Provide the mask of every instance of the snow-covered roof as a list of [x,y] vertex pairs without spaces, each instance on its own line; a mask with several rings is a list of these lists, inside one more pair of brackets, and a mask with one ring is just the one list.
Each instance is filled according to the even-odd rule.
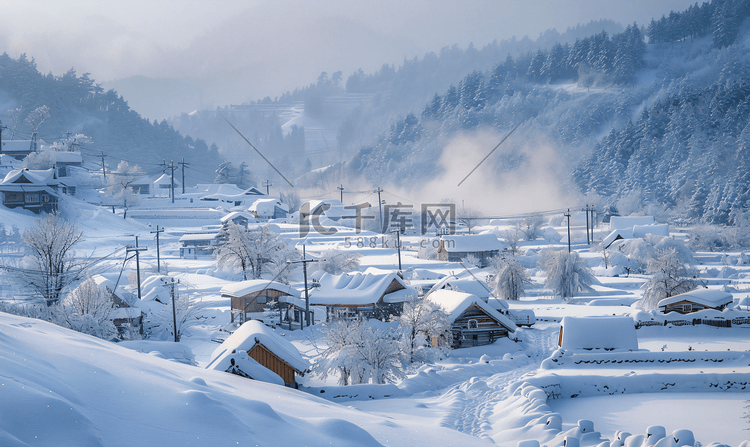
[[435,284],[431,290],[445,289],[459,291],[475,295],[481,298],[486,302],[489,298],[490,294],[490,287],[472,278],[466,279],[459,279],[454,276],[450,276],[444,278]]
[[242,217],[246,218],[249,222],[255,222],[255,217],[250,215],[250,214],[243,212],[238,212],[237,211],[229,213],[220,219],[221,223],[226,223],[227,221],[232,220],[238,217]]
[[[388,303],[403,302],[410,296],[417,297],[416,289],[408,285],[394,272],[381,274],[356,272],[337,275],[323,274],[320,278],[320,288],[312,291],[310,297],[310,305],[317,305],[367,306],[376,304],[382,296],[384,301]],[[399,289],[385,296],[385,293],[394,281],[398,282]]]
[[655,221],[653,216],[610,216],[610,229],[613,230],[620,229],[631,228],[636,225],[652,225]]
[[652,225],[634,225],[632,230],[634,238],[644,238],[647,234],[651,234],[661,236],[669,236],[669,224],[654,224]]
[[[163,174],[153,182],[153,184],[158,185],[171,185],[172,183],[172,176],[169,174],[164,173],[166,174]],[[175,177],[174,182],[174,186],[180,185],[180,182]]]
[[229,284],[223,287],[220,292],[222,296],[240,297],[252,293],[268,289],[276,290],[294,296],[298,296],[298,291],[290,286],[279,282],[271,281],[260,279],[255,279],[253,280],[247,280]]
[[638,343],[633,319],[629,317],[575,317],[567,316],[562,319],[561,325],[562,337],[561,348],[565,350],[572,349],[601,349],[638,350]]
[[241,351],[249,352],[258,342],[270,351],[300,373],[305,372],[310,366],[309,362],[302,357],[299,352],[293,345],[264,324],[256,320],[250,320],[243,324],[233,333],[212,353],[211,360],[206,368],[225,371],[231,366],[230,359]]
[[55,177],[55,169],[39,170],[19,169],[17,170],[13,170],[8,173],[0,184],[4,186],[8,184],[19,184],[44,185],[44,186],[57,184],[59,183]]
[[33,141],[31,140],[3,140],[1,144],[2,152],[30,152],[32,147]]
[[732,294],[721,290],[700,288],[689,292],[663,299],[658,303],[658,307],[664,307],[683,301],[687,301],[713,308],[728,304],[733,302],[733,298]]
[[451,252],[477,252],[498,250],[503,250],[506,246],[493,234],[478,234],[476,235],[448,235],[441,238],[442,244],[446,251]]
[[219,234],[218,232],[216,233],[206,233],[190,234],[186,234],[180,237],[179,242],[192,241],[197,241],[214,240],[218,238]]
[[602,240],[602,247],[606,248],[610,246],[614,242],[619,239],[633,239],[633,227],[628,227],[630,228],[618,229],[614,230],[607,236]]
[[56,163],[82,163],[82,157],[80,152],[70,151],[53,151],[52,153],[54,157]]
[[304,203],[300,209],[300,214],[302,217],[315,214],[321,214],[317,209],[328,204],[328,209],[321,213],[323,215],[332,220],[336,221],[346,215],[352,214],[352,212],[348,212],[346,211],[342,202],[336,199],[327,199],[323,200],[312,200]]
[[425,299],[430,301],[441,307],[449,316],[450,321],[453,322],[470,307],[474,305],[481,309],[489,316],[512,332],[516,331],[516,325],[509,319],[500,313],[475,295],[451,290],[440,289],[433,292],[426,296]]

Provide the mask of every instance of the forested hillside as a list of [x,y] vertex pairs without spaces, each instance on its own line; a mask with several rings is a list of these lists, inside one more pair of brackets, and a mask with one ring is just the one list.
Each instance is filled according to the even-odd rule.
[[[446,90],[437,93],[420,109],[395,119],[375,143],[363,146],[348,165],[350,176],[363,175],[367,182],[416,185],[445,174],[446,167],[439,162],[452,138],[488,130],[496,132],[497,140],[516,125],[522,123],[503,151],[496,153],[484,167],[498,177],[527,168],[534,151],[525,145],[551,146],[557,170],[567,179],[559,188],[568,188],[571,196],[588,194],[587,200],[621,207],[621,212],[638,211],[630,204],[655,207],[676,217],[718,223],[731,223],[749,207],[750,172],[747,160],[750,148],[750,80],[749,33],[750,0],[724,0],[705,3],[652,21],[645,27],[633,23],[621,33],[611,35],[605,31],[577,40],[571,45],[561,44],[501,60],[489,71],[474,71]],[[467,173],[480,159],[464,158]],[[478,151],[488,153],[494,143]]]
[[43,75],[38,71],[34,60],[22,55],[16,60],[4,53],[0,58],[0,119],[8,129],[2,134],[3,139],[31,139],[31,130],[25,118],[40,106],[48,106],[50,116],[39,126],[37,138],[50,142],[61,138],[67,130],[74,134],[84,134],[92,139],[85,149],[84,156],[91,160],[102,152],[108,157],[107,162],[110,168],[115,168],[119,160],[124,159],[132,164],[137,163],[148,172],[165,159],[178,161],[183,158],[201,172],[201,181],[210,181],[214,171],[221,161],[216,147],[209,148],[203,140],[184,137],[165,121],[151,123],[129,107],[126,101],[113,90],[105,91],[85,74],[78,77],[73,69],[59,77],[52,74]]

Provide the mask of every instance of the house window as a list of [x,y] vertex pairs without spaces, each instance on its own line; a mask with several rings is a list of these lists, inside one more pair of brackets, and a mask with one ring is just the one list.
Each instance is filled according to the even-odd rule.
[[25,196],[25,202],[30,203],[34,203],[39,202],[39,194],[37,193],[26,193]]
[[692,305],[690,304],[683,304],[682,307],[682,311],[686,313],[692,312]]
[[478,329],[478,321],[475,319],[471,319],[469,320],[468,321],[468,328],[471,329]]

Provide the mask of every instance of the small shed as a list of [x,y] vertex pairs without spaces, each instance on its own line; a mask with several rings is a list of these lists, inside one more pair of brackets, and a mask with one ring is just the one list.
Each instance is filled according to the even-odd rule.
[[222,343],[213,353],[206,369],[220,370],[249,378],[296,388],[297,386],[296,375],[303,376],[310,366],[309,362],[303,358],[294,346],[267,326],[258,321],[248,321],[243,324]]
[[332,312],[346,316],[352,316],[361,315],[381,319],[386,318],[391,315],[399,315],[403,309],[403,303],[411,297],[417,297],[416,289],[404,282],[403,278],[395,272],[384,272],[380,273],[370,272],[361,273],[357,272],[338,275],[324,274],[320,277],[318,289],[312,291],[310,295],[310,305],[326,306],[327,319],[330,319]]
[[199,255],[212,255],[214,250],[218,246],[219,240],[219,233],[217,232],[208,233],[186,234],[179,239],[180,249],[180,258],[187,258],[191,257],[195,259]]
[[558,346],[564,350],[575,349],[589,350],[622,351],[634,351],[639,349],[634,320],[629,317],[602,316],[590,317],[577,317],[567,316],[562,319],[558,342]]
[[298,296],[298,292],[289,285],[283,284],[278,282],[259,279],[247,280],[227,285],[222,288],[220,293],[222,297],[231,299],[231,310],[230,321],[233,323],[237,314],[241,323],[248,321],[247,313],[262,312],[267,303],[274,300],[279,301],[279,297],[289,296],[291,297]]
[[438,260],[442,261],[459,262],[463,259],[471,255],[477,258],[482,266],[488,265],[490,258],[497,256],[504,247],[500,240],[494,234],[488,233],[487,234],[467,235],[448,235],[441,237],[440,243],[437,253]]
[[475,295],[450,290],[440,289],[429,294],[425,298],[441,307],[449,316],[453,338],[452,348],[463,348],[490,344],[501,338],[506,337],[517,328],[514,323]]
[[658,307],[663,313],[674,312],[682,314],[686,314],[703,310],[710,309],[721,311],[734,301],[731,293],[721,291],[721,290],[701,288],[689,292],[663,299],[658,303]]
[[162,175],[152,183],[152,191],[154,195],[159,196],[164,196],[171,197],[172,193],[172,185],[174,185],[174,190],[176,191],[180,188],[181,184],[178,180],[169,175],[165,173]]

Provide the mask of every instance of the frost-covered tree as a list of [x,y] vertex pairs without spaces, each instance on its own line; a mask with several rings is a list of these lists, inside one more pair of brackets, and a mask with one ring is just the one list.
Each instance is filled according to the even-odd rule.
[[108,340],[115,338],[118,332],[110,317],[113,305],[111,292],[105,288],[98,286],[93,279],[88,278],[64,298],[60,303],[53,306],[53,314],[57,323],[73,330]]
[[552,289],[555,295],[559,296],[566,300],[572,298],[576,293],[592,290],[591,285],[598,283],[591,270],[580,257],[577,252],[568,252],[564,250],[549,249],[545,249],[540,252],[539,262],[539,266],[546,274],[545,287]]
[[536,213],[535,213],[523,219],[521,223],[521,227],[525,240],[529,241],[533,241],[541,236],[540,229],[544,222],[544,220],[542,216]]
[[49,306],[60,299],[63,289],[77,278],[77,264],[74,258],[73,246],[81,239],[82,234],[75,225],[62,218],[56,212],[35,219],[32,227],[24,231],[23,240],[27,245],[28,255],[25,259],[27,268],[21,271],[22,279],[35,290],[38,295],[43,298]]
[[659,251],[655,257],[649,262],[647,272],[653,276],[643,285],[645,289],[639,306],[644,309],[656,309],[659,302],[663,299],[695,289],[697,285],[694,279],[694,273],[686,264],[682,262],[676,248],[670,247]]
[[404,303],[403,310],[398,320],[402,335],[401,342],[404,353],[408,362],[413,363],[423,363],[433,361],[436,355],[440,350],[449,348],[452,341],[451,324],[448,316],[445,311],[434,303],[419,297],[414,297]]
[[48,106],[42,105],[31,112],[27,117],[24,122],[29,126],[31,130],[30,134],[36,134],[39,128],[50,115]]
[[127,209],[132,206],[137,206],[140,202],[140,194],[136,191],[131,186],[143,173],[141,169],[137,164],[132,166],[125,161],[120,161],[116,171],[111,172],[107,179],[108,186],[106,190],[108,195],[114,198],[117,202],[121,203],[125,211],[123,216],[126,217]]
[[517,300],[524,295],[524,288],[531,283],[530,279],[526,270],[516,258],[509,257],[505,258],[495,258],[492,262],[493,269],[495,272],[491,284],[496,297],[508,300]]
[[322,270],[333,275],[339,275],[359,269],[360,261],[362,257],[361,253],[338,250],[327,250],[321,253],[319,262],[312,264],[317,267],[317,270]]
[[230,222],[220,231],[220,238],[221,242],[214,252],[215,257],[219,268],[227,267],[237,272],[242,272],[244,279],[248,279],[248,272],[256,279],[260,278],[262,274],[270,272],[279,273],[282,268],[286,268],[286,261],[294,258],[295,254],[288,247],[284,241],[279,240],[278,235],[264,226],[254,230],[248,230],[241,226]]
[[377,384],[381,384],[404,377],[404,372],[403,368],[405,361],[401,348],[399,331],[394,328],[386,327],[374,328],[369,321],[361,320],[337,319],[327,326],[327,337],[328,347],[313,368],[324,379],[331,374],[336,372],[339,376],[339,385],[359,384],[372,382]]
[[522,237],[522,231],[517,227],[507,230],[503,233],[503,237],[508,245],[512,256],[516,256],[520,252],[519,243]]
[[154,308],[146,315],[143,322],[144,332],[147,338],[167,340],[175,340],[175,330],[177,334],[176,340],[179,342],[184,334],[188,331],[190,327],[203,323],[208,319],[203,312],[206,306],[202,301],[198,294],[180,290],[180,284],[174,283],[174,315],[172,303],[168,303]]

